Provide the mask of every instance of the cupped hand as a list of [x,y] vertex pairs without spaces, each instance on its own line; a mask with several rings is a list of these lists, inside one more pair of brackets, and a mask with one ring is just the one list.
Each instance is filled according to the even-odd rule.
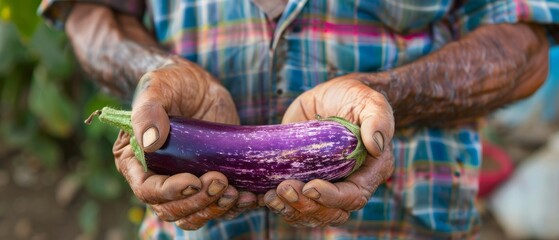
[[321,84],[299,96],[290,106],[284,115],[283,123],[313,120],[317,114],[324,117],[335,116],[342,117],[360,126],[362,139],[369,154],[361,167],[340,182],[333,183],[318,179],[305,183],[295,180],[287,180],[281,183],[276,189],[268,191],[264,197],[264,201],[268,207],[281,214],[285,221],[295,226],[303,226],[310,227],[336,225],[343,224],[348,220],[350,212],[358,210],[364,207],[378,186],[389,178],[392,174],[394,157],[393,157],[391,141],[394,131],[394,120],[392,110],[385,97],[362,82],[348,75],[336,78]]
[[[193,118],[209,121],[232,124],[238,124],[239,120],[235,107],[230,95],[222,85],[206,71],[191,62],[175,57],[159,68],[144,75],[138,85],[132,109],[132,123],[135,137],[145,152],[153,152],[160,148],[165,142],[170,131],[169,115]],[[121,132],[113,148],[117,169],[125,177],[134,193],[140,200],[148,204],[162,220],[175,222],[179,227],[189,230],[197,229],[203,226],[207,221],[218,218],[232,218],[244,210],[256,206],[257,200],[254,194],[247,192],[238,192],[233,186],[229,185],[226,177],[218,172],[210,172],[198,177],[189,173],[183,173],[172,175],[159,175],[149,170],[145,172],[139,161],[135,158],[130,142],[130,137],[127,133]]]

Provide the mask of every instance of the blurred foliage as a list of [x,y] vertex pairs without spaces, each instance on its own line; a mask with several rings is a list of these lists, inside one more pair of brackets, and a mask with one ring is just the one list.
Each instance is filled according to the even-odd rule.
[[112,144],[117,135],[118,131],[103,124],[84,125],[83,120],[93,111],[107,105],[119,107],[118,101],[102,93],[77,70],[78,66],[71,51],[70,45],[63,31],[50,28],[35,14],[39,5],[39,0],[0,0],[0,77],[0,131],[1,143],[12,149],[16,149],[25,155],[40,160],[41,165],[46,169],[54,171],[62,169],[77,180],[80,185],[91,198],[82,208],[78,221],[83,231],[88,233],[95,232],[98,225],[99,201],[116,199],[125,195],[126,184],[115,168],[112,153]]

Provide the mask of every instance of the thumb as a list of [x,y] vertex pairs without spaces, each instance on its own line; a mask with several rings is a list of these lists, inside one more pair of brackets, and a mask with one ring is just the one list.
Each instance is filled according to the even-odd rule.
[[360,119],[361,125],[361,136],[364,144],[369,154],[376,158],[381,155],[390,143],[394,133],[394,119],[392,109],[383,95],[371,89],[372,92],[369,96],[371,102],[367,104],[361,116],[365,116]]
[[152,152],[157,150],[162,147],[166,140],[170,129],[170,123],[167,111],[165,109],[159,94],[154,89],[156,88],[150,88],[139,93],[134,100],[131,117],[134,134],[139,144],[145,152]]

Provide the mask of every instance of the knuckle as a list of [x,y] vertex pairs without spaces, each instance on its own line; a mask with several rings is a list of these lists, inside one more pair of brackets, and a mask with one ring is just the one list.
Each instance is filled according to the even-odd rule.
[[134,186],[134,184],[130,183],[130,186],[134,194],[141,202],[148,203],[148,199],[145,194],[145,191]]
[[383,181],[385,181],[392,176],[393,173],[395,169],[394,164],[390,163],[389,163],[385,172],[383,175]]
[[310,204],[306,204],[298,208],[299,212],[306,215],[310,215],[318,211],[319,206],[315,203],[308,203]]
[[343,224],[347,222],[349,219],[350,214],[346,212],[342,212],[340,216],[329,224],[333,226],[338,226]]
[[343,213],[343,211],[339,210],[337,211],[333,214],[331,214],[331,217],[329,217],[328,221],[326,221],[327,224],[331,224],[335,222],[336,220],[340,218],[340,217]]
[[193,216],[194,218],[192,219],[198,220],[193,222],[197,222],[204,221],[207,219],[211,219],[215,217],[220,214],[216,214],[213,212],[205,210],[198,212]]
[[196,230],[202,227],[204,225],[202,224],[191,223],[188,219],[181,219],[175,222],[175,224],[180,228],[184,230],[189,230],[187,231]]
[[131,182],[130,185],[135,196],[141,201],[145,203],[151,204],[158,203],[156,202],[151,200],[151,195],[148,190],[145,189],[141,187],[136,184]]
[[352,212],[363,208],[368,202],[367,197],[363,196],[364,197],[356,198],[354,201],[354,202],[350,205],[354,207],[351,208],[346,210]]
[[295,221],[299,219],[301,215],[292,208],[287,208],[280,212],[280,213],[286,221]]
[[304,222],[303,225],[307,227],[314,228],[320,226],[322,223],[318,221],[313,219],[309,219],[309,220]]
[[168,207],[161,205],[151,205],[151,207],[156,214],[161,220],[169,222],[177,220],[177,217],[171,214],[171,213],[168,209]]
[[372,194],[383,181],[384,183],[384,178],[382,173],[375,173],[371,175],[368,181],[366,181],[365,187],[361,188],[364,195],[367,197],[371,196]]

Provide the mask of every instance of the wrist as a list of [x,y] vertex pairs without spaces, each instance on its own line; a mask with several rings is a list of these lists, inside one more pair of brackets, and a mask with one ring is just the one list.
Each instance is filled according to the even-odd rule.
[[369,87],[385,96],[385,97],[394,110],[396,106],[399,106],[404,99],[411,93],[411,88],[406,87],[409,81],[407,77],[403,77],[406,76],[402,74],[396,69],[386,71],[371,73],[353,73],[348,76],[350,77],[359,80]]

